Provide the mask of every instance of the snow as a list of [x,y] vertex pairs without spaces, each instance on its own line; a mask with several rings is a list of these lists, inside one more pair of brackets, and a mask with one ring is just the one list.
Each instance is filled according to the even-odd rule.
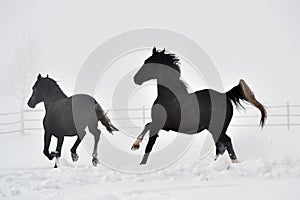
[[[198,137],[188,152],[179,160],[169,167],[149,173],[127,173],[111,169],[103,165],[93,167],[91,163],[91,157],[85,148],[80,145],[78,152],[80,157],[78,163],[72,163],[69,149],[76,138],[67,138],[64,144],[62,157],[60,161],[62,167],[55,169],[53,167],[54,163],[47,160],[42,153],[43,134],[27,134],[23,135],[15,134],[0,135],[0,199],[90,199],[113,200],[133,200],[137,199],[150,200],[166,200],[183,199],[187,200],[204,199],[299,199],[300,193],[299,189],[300,183],[300,163],[299,148],[300,134],[296,131],[284,131],[266,130],[262,131],[255,129],[233,128],[229,129],[240,163],[232,164],[226,153],[216,161],[212,161],[215,153],[211,152],[205,157],[199,157],[195,152],[202,137]],[[148,165],[155,165],[155,159],[150,157]],[[138,168],[147,168],[147,166],[138,166],[139,159],[135,161]],[[55,148],[55,141],[52,142],[51,149]]]

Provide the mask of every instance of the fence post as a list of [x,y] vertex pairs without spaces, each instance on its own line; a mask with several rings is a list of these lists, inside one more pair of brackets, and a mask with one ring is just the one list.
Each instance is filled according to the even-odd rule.
[[290,128],[290,104],[291,103],[287,102],[287,129],[289,132]]
[[21,134],[24,134],[24,110],[22,107],[20,113],[21,128],[20,131],[21,129]]
[[146,122],[146,119],[145,106],[143,106],[142,109],[142,114],[143,124],[147,123]]

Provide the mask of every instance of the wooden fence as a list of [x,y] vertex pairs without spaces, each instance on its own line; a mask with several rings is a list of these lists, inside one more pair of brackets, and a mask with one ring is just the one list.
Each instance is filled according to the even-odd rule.
[[[19,112],[0,113],[0,134],[19,133],[23,134],[32,131],[42,131],[42,126],[41,126],[44,113],[44,110],[32,110],[24,109]],[[284,127],[288,130],[295,127],[300,127],[300,105],[293,105],[286,103],[285,105],[267,106],[268,118],[266,124],[267,127]],[[247,112],[244,113],[240,112],[235,113],[234,116],[233,121],[229,126],[236,127],[251,127],[258,126],[258,122],[260,118],[259,112],[253,107],[248,106],[250,107],[246,107]],[[118,109],[110,110],[110,112],[118,113],[125,112],[133,112],[138,113],[138,116],[129,117],[126,114],[125,117],[111,118],[111,120],[128,120],[135,121],[142,126],[148,121],[150,120],[150,108],[140,107],[142,108],[126,109]],[[122,128],[132,128],[130,127],[119,127]],[[31,115],[35,114],[35,117],[31,116]]]

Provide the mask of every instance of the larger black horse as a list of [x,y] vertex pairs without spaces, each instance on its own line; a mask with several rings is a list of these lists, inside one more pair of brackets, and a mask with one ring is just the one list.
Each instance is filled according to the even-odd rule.
[[[92,162],[95,167],[98,163],[97,152],[98,143],[100,138],[100,131],[98,128],[98,120],[102,123],[110,133],[118,130],[110,121],[101,107],[93,97],[84,94],[80,94],[69,97],[66,96],[54,80],[48,77],[48,75],[44,78],[39,74],[33,88],[33,92],[28,102],[28,107],[34,108],[39,102],[44,102],[46,113],[43,122],[45,132],[44,135],[44,148],[43,153],[51,160],[55,157],[59,158],[61,155],[61,150],[64,139],[64,136],[77,136],[77,140],[71,149],[71,156],[73,161],[77,161],[79,157],[75,151],[86,133],[84,128],[88,127],[89,131],[94,135],[94,140],[95,140],[92,157]],[[51,136],[55,136],[57,139],[56,153],[49,153],[49,147],[51,140]]]
[[150,135],[141,164],[146,164],[148,157],[157,138],[160,130],[173,131],[188,134],[193,134],[198,133],[206,129],[211,133],[215,142],[216,150],[216,158],[227,150],[232,161],[237,163],[237,157],[234,151],[230,137],[226,134],[227,128],[233,116],[233,109],[232,102],[238,106],[242,106],[240,100],[246,101],[252,104],[260,110],[261,114],[260,124],[263,128],[266,118],[266,111],[263,105],[256,100],[253,93],[244,80],[240,80],[239,84],[224,94],[211,89],[200,90],[193,93],[189,93],[185,85],[180,79],[180,70],[178,57],[171,53],[166,53],[165,50],[158,51],[154,48],[150,57],[145,60],[144,64],[134,76],[134,82],[139,85],[151,79],[157,79],[157,85],[158,95],[151,109],[151,115],[152,121],[146,125],[143,131],[137,138],[132,146],[132,150],[138,149],[143,138],[148,131]]

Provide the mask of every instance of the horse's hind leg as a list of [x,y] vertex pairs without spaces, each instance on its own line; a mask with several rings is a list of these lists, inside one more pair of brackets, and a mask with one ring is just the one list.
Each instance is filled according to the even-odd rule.
[[223,155],[226,150],[228,151],[230,158],[231,159],[233,163],[237,162],[237,158],[232,145],[231,138],[227,135],[226,134],[227,129],[230,122],[231,118],[227,118],[227,119],[221,131],[218,131],[212,128],[208,129],[211,133],[215,142],[216,150],[216,156],[215,160],[221,155]]
[[[209,130],[212,134],[216,145],[216,158],[220,155],[221,155],[227,150],[231,159],[233,163],[236,163],[237,162],[237,158],[232,145],[231,139],[226,133],[228,127],[232,118],[233,112],[233,108],[231,102],[228,101],[227,104],[225,120],[223,127],[218,127],[218,125],[214,124],[209,129]],[[217,121],[216,119],[215,122]],[[220,130],[221,128],[221,132]]]
[[230,158],[232,162],[232,163],[236,163],[238,162],[237,157],[233,148],[232,141],[231,143],[231,138],[225,133],[223,133],[220,138],[220,140],[225,146],[227,151],[228,151]]
[[227,127],[224,127],[220,135],[218,135],[214,132],[212,132],[214,141],[215,141],[216,149],[216,156],[215,160],[221,155],[223,155],[226,150],[228,151],[230,158],[234,164],[235,163],[237,162],[237,157],[233,148],[232,141],[231,143],[231,139],[226,133]]
[[72,147],[70,151],[71,151],[71,153],[72,161],[74,162],[78,161],[79,157],[76,151],[77,149],[77,148],[86,134],[86,132],[84,131],[80,132],[82,133],[78,133],[77,139]]
[[215,160],[217,160],[220,155],[223,155],[226,150],[226,148],[224,144],[219,141],[217,141],[216,143],[215,141],[216,151],[216,155]]
[[99,161],[97,157],[98,155],[97,151],[98,147],[98,145],[100,138],[101,131],[97,128],[97,122],[96,124],[90,125],[88,126],[89,130],[94,136],[94,143],[95,141],[94,145],[92,157],[92,163],[95,167],[99,162]]

